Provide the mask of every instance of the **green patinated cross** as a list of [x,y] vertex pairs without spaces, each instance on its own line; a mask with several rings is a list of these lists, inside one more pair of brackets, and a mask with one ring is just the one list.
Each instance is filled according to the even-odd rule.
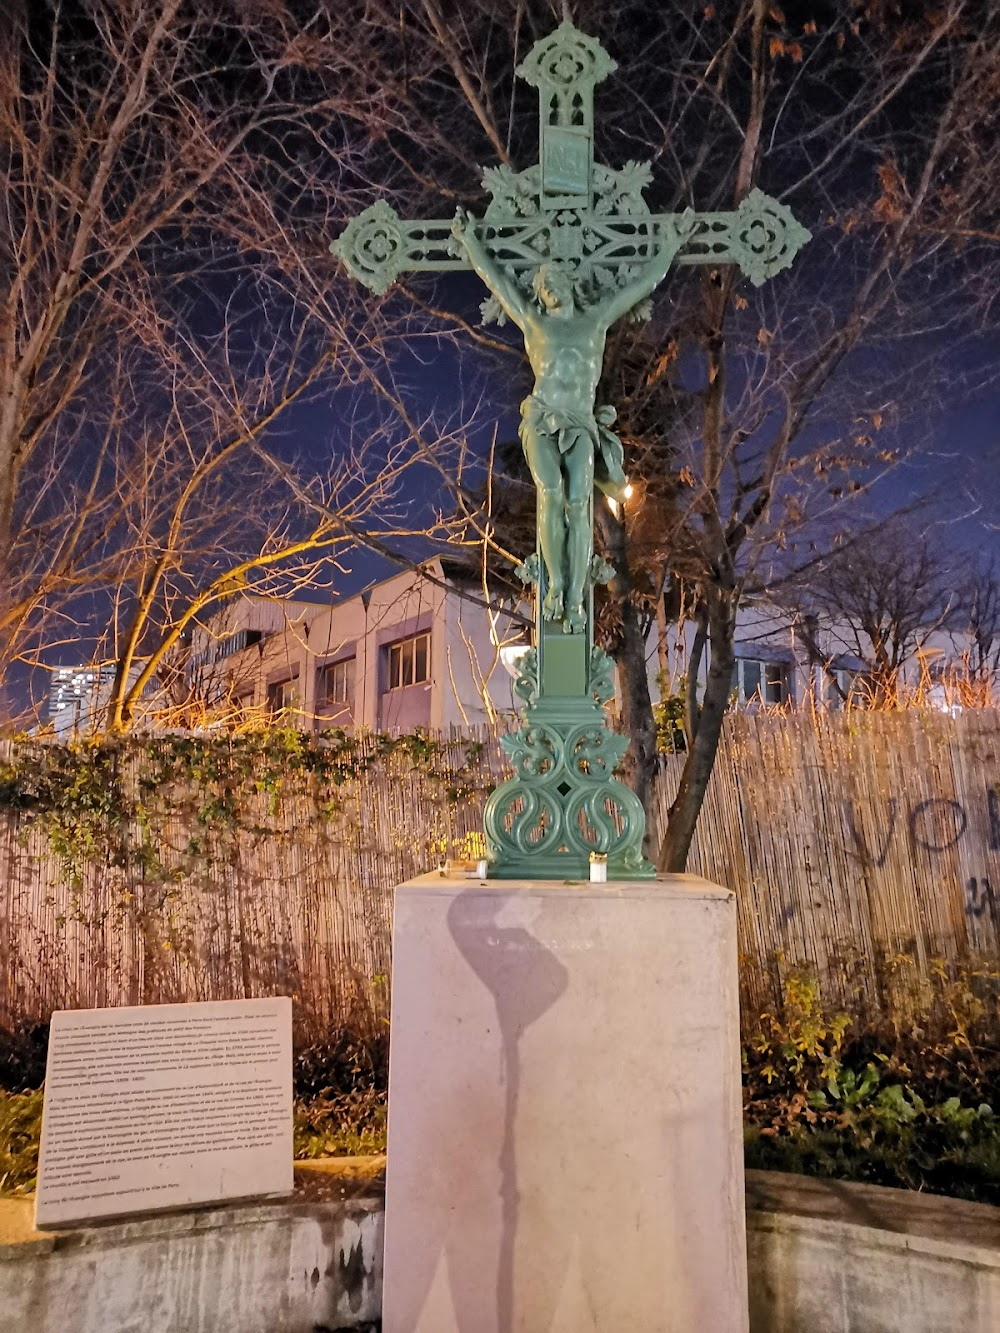
[[628,742],[609,728],[603,705],[614,695],[612,662],[593,641],[593,588],[615,572],[593,552],[593,495],[595,486],[612,498],[621,498],[625,485],[622,445],[613,430],[615,409],[595,402],[609,327],[621,317],[644,318],[646,302],[672,265],[736,263],[755,286],[787,267],[810,235],[784,206],[755,189],[731,212],[651,214],[642,194],[652,175],[648,164],[628,163],[618,171],[593,161],[593,91],[616,66],[599,43],[566,22],[535,45],[518,73],[540,92],[540,162],[517,174],[505,165],[483,170],[483,183],[492,198],[480,220],[460,211],[452,220],[406,221],[381,200],[351,221],[331,248],[357,280],[382,293],[401,272],[474,269],[491,293],[482,308],[484,320],[513,321],[521,331],[536,383],[522,406],[520,435],[538,495],[538,551],[520,568],[523,579],[536,585],[535,643],[523,656],[515,689],[525,704],[519,729],[502,740],[516,775],[491,793],[484,816],[491,876],[569,879],[587,877],[591,853],[606,855],[612,878],[651,877],[654,868],[643,858],[644,815],[639,800],[613,775]]

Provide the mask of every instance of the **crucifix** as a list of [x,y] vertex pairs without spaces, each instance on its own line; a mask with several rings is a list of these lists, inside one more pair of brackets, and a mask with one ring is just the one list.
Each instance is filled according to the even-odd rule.
[[354,218],[331,247],[354,277],[381,294],[401,272],[473,269],[491,293],[482,306],[483,321],[512,322],[519,328],[536,382],[521,407],[520,437],[537,492],[537,551],[518,569],[523,580],[535,586],[535,641],[521,659],[515,690],[524,705],[518,730],[500,740],[515,774],[491,793],[484,814],[490,876],[501,878],[575,879],[588,877],[592,856],[605,857],[612,878],[646,878],[655,872],[643,856],[644,814],[638,798],[613,774],[629,742],[608,726],[604,706],[614,694],[612,662],[593,639],[594,584],[610,581],[615,571],[593,551],[594,487],[616,501],[626,487],[622,445],[614,431],[615,408],[595,403],[608,330],[620,318],[644,319],[646,302],[672,265],[735,263],[755,286],[786,268],[810,235],[783,205],[754,188],[732,212],[652,214],[642,195],[652,176],[648,164],[629,162],[616,171],[593,160],[593,89],[617,67],[600,43],[566,21],[536,44],[516,72],[540,93],[539,162],[518,173],[506,165],[483,169],[483,184],[491,199],[480,219],[460,210],[453,219],[406,221],[381,200]]

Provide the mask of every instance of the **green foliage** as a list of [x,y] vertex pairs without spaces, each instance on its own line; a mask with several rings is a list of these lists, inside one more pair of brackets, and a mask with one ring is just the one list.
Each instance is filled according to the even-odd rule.
[[25,1194],[33,1191],[37,1174],[43,1098],[41,1090],[10,1094],[0,1090],[0,1194]]
[[295,1160],[301,1160],[340,1155],[371,1155],[385,1153],[387,1108],[385,1093],[374,1088],[359,1088],[347,1093],[326,1092],[308,1101],[299,1101],[295,1104],[293,1126]]
[[[54,828],[59,824],[66,839],[82,829],[93,847],[93,830],[103,830],[107,822],[134,818],[144,804],[157,809],[164,793],[176,795],[178,786],[209,793],[198,809],[204,823],[227,823],[239,818],[235,796],[244,788],[280,799],[357,781],[377,765],[395,759],[455,789],[456,796],[467,787],[475,787],[475,766],[485,747],[478,740],[455,744],[438,740],[420,730],[397,737],[386,733],[349,733],[339,728],[311,734],[289,725],[220,736],[169,734],[120,740],[97,737],[58,745],[19,738],[12,759],[0,764],[0,809],[26,813]],[[128,798],[120,775],[124,764],[135,765],[137,797]]]
[[[442,742],[420,731],[401,736],[347,732],[340,728],[313,735],[288,725],[215,737],[178,734],[126,738],[89,738],[62,745],[21,737],[0,767],[0,814],[13,813],[24,838],[31,827],[42,831],[72,893],[69,918],[97,926],[82,892],[88,870],[97,866],[115,871],[119,909],[144,930],[159,923],[170,927],[172,906],[180,882],[226,867],[253,838],[274,838],[284,802],[308,801],[325,827],[357,825],[357,783],[377,769],[420,774],[430,787],[432,803],[443,815],[429,838],[441,842],[450,836],[449,810],[482,794],[482,742]],[[175,845],[178,820],[188,830],[180,846]]]
[[683,687],[676,693],[662,693],[666,685],[660,675],[661,700],[653,705],[653,712],[657,734],[657,747],[660,753],[684,753],[686,749],[685,716],[686,710],[686,692]]
[[[762,1014],[757,1032],[744,1048],[744,1104],[747,1165],[951,1194],[1000,1204],[1000,1123],[993,1111],[999,1060],[980,1059],[980,1050],[996,1052],[988,1007],[973,986],[980,974],[950,978],[941,969],[930,1001],[905,1035],[890,1027],[853,1023],[846,1013],[825,1013],[816,979],[797,972],[787,978],[780,1012]],[[942,1095],[957,1075],[962,1085],[961,1094]],[[949,1029],[944,1039],[930,1036],[944,1021]]]
[[782,1011],[778,1014],[766,1012],[761,1015],[759,1031],[749,1044],[756,1058],[754,1065],[759,1077],[769,1088],[776,1083],[779,1089],[797,1093],[808,1098],[813,1086],[835,1077],[840,1067],[840,1054],[850,1019],[844,1012],[827,1018],[821,1008],[818,981],[803,974],[792,974],[785,982]]
[[60,746],[19,747],[14,760],[0,764],[0,809],[11,809],[45,828],[53,853],[61,863],[66,877],[75,888],[81,887],[85,867],[96,858],[119,867],[123,862],[122,825],[129,813],[119,780],[118,749],[86,740]]

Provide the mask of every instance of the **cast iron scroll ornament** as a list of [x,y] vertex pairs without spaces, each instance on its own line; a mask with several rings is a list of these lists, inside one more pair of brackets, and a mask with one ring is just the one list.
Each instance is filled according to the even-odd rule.
[[642,195],[652,176],[648,164],[631,162],[616,170],[593,162],[593,92],[617,66],[601,45],[566,22],[536,44],[516,73],[538,90],[540,103],[540,161],[518,173],[503,165],[482,172],[490,200],[480,220],[460,209],[455,218],[407,222],[381,200],[353,219],[331,248],[355,277],[379,294],[403,271],[475,270],[490,293],[482,308],[483,320],[511,321],[520,329],[536,382],[521,407],[521,439],[538,494],[538,550],[518,571],[535,587],[535,645],[523,658],[515,691],[525,704],[519,729],[502,740],[515,774],[488,797],[485,820],[490,876],[508,878],[586,878],[591,852],[606,854],[610,878],[650,877],[655,872],[642,853],[644,818],[640,802],[614,774],[628,743],[608,727],[604,705],[613,695],[613,666],[593,641],[593,589],[614,573],[593,551],[594,489],[620,500],[626,485],[621,442],[613,430],[615,408],[595,401],[608,330],[619,318],[646,318],[649,299],[672,265],[735,263],[755,286],[787,268],[809,236],[786,207],[754,188],[732,212],[652,214]]

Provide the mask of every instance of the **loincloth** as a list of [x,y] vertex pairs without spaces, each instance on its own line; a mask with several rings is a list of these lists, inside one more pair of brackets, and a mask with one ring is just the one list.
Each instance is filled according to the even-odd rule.
[[562,407],[555,408],[546,403],[539,395],[533,394],[521,404],[522,421],[519,432],[523,445],[526,428],[555,440],[560,456],[564,456],[583,440],[588,441],[602,467],[605,478],[612,481],[624,481],[623,462],[623,447],[619,438],[608,426],[615,418],[615,409],[609,406],[602,406],[595,412],[581,412]]

